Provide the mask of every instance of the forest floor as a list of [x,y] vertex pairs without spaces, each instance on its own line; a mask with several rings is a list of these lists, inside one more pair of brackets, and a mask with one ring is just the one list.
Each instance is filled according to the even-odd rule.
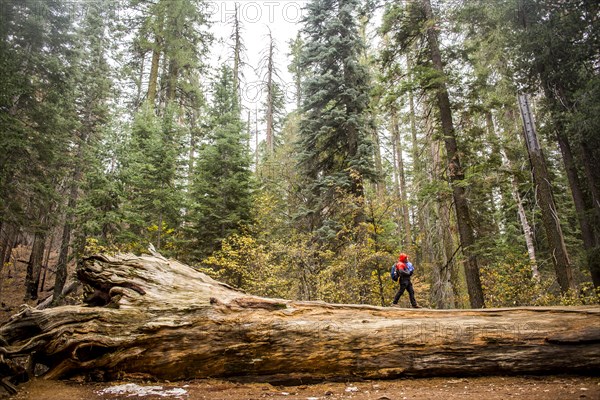
[[[124,399],[128,398],[149,399],[184,399],[189,400],[212,399],[242,400],[281,399],[323,400],[332,399],[365,400],[444,399],[482,399],[489,400],[512,399],[552,400],[557,399],[600,399],[600,376],[571,376],[557,375],[553,376],[522,376],[508,377],[498,376],[486,377],[405,379],[378,381],[361,381],[329,382],[292,386],[280,386],[263,383],[244,383],[209,379],[183,382],[114,382],[94,383],[75,381],[49,381],[38,378],[18,386],[19,392],[10,398],[0,387],[0,399],[8,398],[16,400],[36,399],[53,400],[65,400]],[[18,249],[13,265],[9,268],[3,268],[0,277],[0,326],[19,310],[20,305],[24,303],[24,283],[26,264],[29,255],[27,249]],[[54,279],[53,272],[49,270],[44,292],[40,293],[40,300],[50,295]],[[29,301],[28,305],[35,306],[36,301]]]
[[200,380],[172,383],[141,383],[123,382],[101,383],[85,383],[70,381],[48,381],[37,379],[19,386],[19,393],[11,398],[15,400],[66,400],[123,399],[127,398],[148,399],[185,399],[190,400],[211,399],[244,400],[279,399],[325,400],[330,399],[366,400],[441,399],[482,399],[489,400],[512,399],[543,400],[582,399],[600,400],[600,377],[562,376],[521,376],[513,377],[438,378],[348,382],[326,382],[315,384],[295,386],[275,386],[264,383],[240,383],[216,380]]

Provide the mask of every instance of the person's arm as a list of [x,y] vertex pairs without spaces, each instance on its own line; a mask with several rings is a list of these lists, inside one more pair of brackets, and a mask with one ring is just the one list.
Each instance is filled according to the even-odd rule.
[[406,270],[406,269],[399,267],[397,267],[397,269],[402,276],[411,276],[411,273]]

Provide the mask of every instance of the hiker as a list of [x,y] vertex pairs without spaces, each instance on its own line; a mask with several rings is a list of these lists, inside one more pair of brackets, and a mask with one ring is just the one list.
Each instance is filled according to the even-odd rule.
[[394,298],[393,305],[397,305],[400,298],[406,289],[408,291],[411,304],[413,308],[420,308],[417,304],[415,297],[414,292],[413,286],[411,281],[411,277],[414,271],[414,266],[408,261],[408,257],[405,253],[401,253],[395,267],[399,275],[399,280],[400,284],[399,289]]

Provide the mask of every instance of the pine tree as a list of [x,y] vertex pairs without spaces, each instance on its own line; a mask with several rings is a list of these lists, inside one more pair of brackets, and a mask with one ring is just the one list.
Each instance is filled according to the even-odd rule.
[[290,51],[288,54],[291,60],[287,70],[292,74],[295,90],[296,109],[301,109],[303,99],[302,86],[305,74],[301,66],[301,57],[304,44],[299,31],[296,38],[288,42]]
[[335,235],[339,225],[335,221],[336,197],[348,195],[355,197],[358,209],[355,223],[361,220],[360,204],[364,195],[364,181],[376,179],[373,164],[373,147],[371,142],[367,109],[369,102],[369,78],[366,68],[359,61],[363,45],[358,32],[356,18],[357,0],[313,0],[308,5],[303,31],[306,40],[301,59],[301,67],[307,75],[303,90],[303,118],[300,125],[300,165],[307,178],[307,204],[305,212],[308,217],[308,229],[321,229],[325,236]]
[[191,190],[192,203],[189,215],[189,225],[190,253],[197,261],[220,249],[221,242],[235,232],[239,232],[251,222],[252,188],[250,161],[244,124],[240,117],[232,69],[225,65],[219,71],[218,79],[213,85],[213,98],[209,116],[209,133],[200,147],[194,170],[193,184]]
[[68,152],[75,139],[72,135],[78,124],[74,106],[74,99],[71,16],[66,5],[58,1],[39,2],[3,2],[0,29],[0,80],[4,86],[0,96],[0,146],[3,155],[0,159],[0,251],[3,261],[10,253],[18,235],[25,234],[35,237],[37,245],[28,265],[27,278],[28,296],[36,299],[46,236],[57,222],[56,216],[62,202],[59,197],[68,159],[62,155]]
[[[598,36],[594,27],[597,22],[598,5],[593,2],[567,2],[558,7],[554,1],[518,1],[506,0],[493,4],[483,1],[472,2],[459,8],[458,19],[463,21],[462,29],[467,35],[467,51],[480,77],[475,83],[482,89],[474,93],[483,99],[484,107],[503,107],[493,117],[509,127],[515,118],[507,117],[515,114],[517,89],[524,90],[533,95],[542,91],[545,98],[540,104],[535,116],[542,121],[539,132],[542,139],[547,139],[549,147],[557,143],[561,153],[577,217],[589,268],[596,286],[600,280],[600,259],[597,255],[598,234],[594,230],[593,207],[594,173],[587,173],[584,147],[598,145],[595,139],[580,141],[589,124],[578,125],[579,117],[574,117],[579,103],[578,95],[586,91],[585,87],[597,77],[592,66],[598,58],[597,46]],[[556,236],[554,244],[545,249],[546,255],[554,262],[557,258],[554,253],[564,251],[555,247],[562,241]],[[559,216],[563,222],[569,220],[569,202],[559,205]],[[567,241],[572,224],[562,224]],[[562,173],[552,178],[555,171],[549,172],[555,186]],[[575,247],[568,250],[577,256],[581,252]],[[487,89],[490,93],[486,94],[485,85],[492,81],[494,86]],[[566,272],[569,263],[565,257],[562,257]],[[564,273],[561,281],[568,282]],[[557,215],[551,215],[550,219],[555,219]]]
[[243,68],[246,64],[244,58],[246,47],[243,38],[244,27],[241,21],[239,3],[234,3],[234,12],[233,17],[230,21],[232,27],[232,31],[229,38],[232,42],[233,58],[233,72],[234,86],[236,89],[236,94],[240,107],[242,102],[241,79],[243,76]]
[[[140,2],[140,15],[135,35],[132,65],[139,69],[139,76],[148,76],[148,84],[144,87],[142,78],[138,84],[138,92],[146,94],[146,98],[134,115],[126,151],[121,154],[119,173],[126,196],[123,202],[124,221],[121,241],[138,246],[146,247],[144,241],[151,241],[156,248],[167,254],[176,250],[184,215],[187,211],[185,184],[189,185],[193,165],[191,161],[199,138],[199,121],[204,99],[199,80],[205,66],[203,57],[212,38],[207,31],[208,22],[202,2],[197,0],[162,0],[155,2]],[[149,58],[150,65],[146,66]]]
[[146,103],[137,114],[133,122],[127,157],[123,160],[122,177],[127,198],[124,203],[125,220],[130,243],[137,243],[145,247],[144,241],[149,241],[158,249],[165,246],[164,234],[180,226],[182,220],[181,209],[183,202],[179,164],[184,161],[179,157],[182,151],[181,131],[173,123],[172,108],[168,107],[164,118],[157,117],[150,105]]
[[266,142],[267,154],[271,155],[274,151],[275,133],[274,119],[275,111],[274,107],[276,92],[276,84],[275,80],[278,74],[274,59],[275,53],[277,49],[276,43],[269,28],[268,37],[268,45],[263,58],[263,63],[265,68],[266,111],[265,115],[266,129]]
[[93,153],[92,146],[101,140],[102,130],[107,121],[109,115],[108,100],[111,95],[110,68],[106,60],[106,54],[108,46],[108,34],[106,24],[108,17],[105,13],[107,9],[106,4],[99,2],[88,6],[76,39],[75,75],[76,99],[77,114],[80,122],[76,131],[73,149],[70,154],[71,158],[69,185],[67,192],[67,206],[61,238],[61,243],[58,262],[56,268],[56,276],[54,290],[54,303],[61,301],[61,293],[67,277],[67,266],[72,233],[75,218],[74,214],[79,200],[82,182],[87,172],[87,167],[90,153]]
[[[546,99],[544,109],[550,116],[550,126],[548,130],[554,137],[559,146],[577,214],[582,239],[587,255],[587,263],[595,286],[600,286],[600,232],[597,228],[600,215],[600,175],[594,166],[600,149],[597,133],[589,136],[590,129],[587,123],[582,123],[581,112],[585,115],[587,110],[578,106],[582,95],[586,98],[589,88],[599,84],[597,65],[600,58],[598,50],[600,35],[598,28],[598,17],[600,6],[594,1],[569,2],[558,8],[555,2],[546,0],[542,1],[523,0],[519,5],[519,17],[516,23],[518,43],[519,66],[530,83],[540,84]],[[582,120],[593,120],[590,114]],[[565,277],[558,276],[560,282],[566,281]],[[561,283],[564,292],[568,288]]]

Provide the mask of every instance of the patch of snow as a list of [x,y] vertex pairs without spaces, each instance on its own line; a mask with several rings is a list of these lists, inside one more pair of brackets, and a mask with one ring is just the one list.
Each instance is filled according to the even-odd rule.
[[154,395],[152,396],[170,397],[183,396],[188,394],[186,390],[181,388],[165,389],[161,386],[142,386],[132,383],[109,387],[98,391],[99,394],[104,394],[125,395],[128,397],[138,396],[139,397]]

